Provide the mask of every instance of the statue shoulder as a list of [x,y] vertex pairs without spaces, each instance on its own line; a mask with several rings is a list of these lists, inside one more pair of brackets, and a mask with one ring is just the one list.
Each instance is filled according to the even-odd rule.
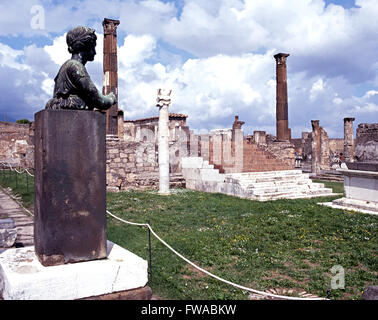
[[83,77],[89,77],[89,75],[85,67],[81,62],[74,59],[69,59],[71,60],[66,61],[64,65],[67,73],[69,76],[75,79],[79,79]]

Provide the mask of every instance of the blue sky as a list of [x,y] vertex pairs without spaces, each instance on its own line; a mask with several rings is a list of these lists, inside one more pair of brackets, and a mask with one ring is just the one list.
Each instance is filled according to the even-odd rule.
[[0,120],[33,119],[35,113],[42,109],[52,94],[54,78],[60,66],[69,56],[66,50],[65,33],[75,25],[87,25],[95,28],[99,37],[96,60],[86,67],[100,90],[102,83],[102,21],[104,17],[120,19],[121,23],[118,29],[119,65],[119,106],[125,111],[125,120],[157,115],[155,104],[157,87],[169,87],[173,89],[171,112],[186,113],[191,129],[204,131],[231,127],[235,114],[246,123],[243,127],[245,135],[261,129],[275,135],[275,63],[273,55],[279,52],[291,53],[287,60],[288,70],[289,121],[294,137],[300,137],[302,131],[311,131],[311,120],[318,119],[331,137],[343,137],[343,117],[356,117],[355,123],[378,122],[378,21],[378,0],[220,0],[214,1],[192,0],[71,0],[67,1],[47,0],[15,0],[0,2]]

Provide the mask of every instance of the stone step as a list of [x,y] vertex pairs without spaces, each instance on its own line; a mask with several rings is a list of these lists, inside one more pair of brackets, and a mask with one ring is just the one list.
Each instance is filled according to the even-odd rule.
[[253,200],[264,201],[282,199],[289,199],[310,198],[324,196],[330,196],[335,195],[330,188],[324,188],[319,190],[308,192],[286,192],[274,193],[254,194],[252,198]]
[[305,185],[301,186],[297,185],[289,185],[272,187],[254,188],[249,188],[246,190],[252,190],[254,195],[270,194],[291,193],[308,193],[322,191],[326,189],[326,188],[320,186],[309,184],[311,185]]
[[239,183],[240,185],[249,189],[258,188],[268,188],[277,187],[304,186],[314,186],[314,188],[324,188],[324,184],[320,183],[314,183],[309,179],[303,179],[305,180],[288,181],[284,180],[268,182],[261,182],[249,183],[243,182]]
[[269,183],[290,182],[290,183],[306,181],[310,180],[308,176],[309,175],[302,175],[298,176],[294,175],[280,176],[268,176],[246,177],[230,177],[226,175],[225,180],[231,182],[235,181],[235,180],[245,184],[262,183]]
[[294,170],[289,170],[273,171],[275,172],[269,171],[253,172],[233,173],[228,174],[229,176],[238,177],[257,177],[264,176],[262,177],[269,176],[278,176],[297,175],[301,175],[302,173],[302,171],[293,169]]
[[204,162],[202,157],[182,157],[181,160],[181,164],[182,168],[202,168]]

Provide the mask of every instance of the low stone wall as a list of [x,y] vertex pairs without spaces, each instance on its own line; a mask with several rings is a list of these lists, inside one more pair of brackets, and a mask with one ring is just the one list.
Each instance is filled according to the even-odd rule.
[[150,188],[154,188],[158,187],[158,167],[157,146],[152,142],[131,142],[116,140],[112,141],[107,141],[106,179],[108,188],[117,188],[121,190]]

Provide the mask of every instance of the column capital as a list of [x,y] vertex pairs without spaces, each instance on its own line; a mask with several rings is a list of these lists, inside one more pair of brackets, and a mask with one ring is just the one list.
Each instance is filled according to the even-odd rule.
[[344,119],[344,123],[347,122],[352,122],[356,119],[352,117],[347,117],[345,118]]
[[286,62],[286,58],[291,54],[283,53],[277,53],[279,54],[275,54],[274,57],[276,59],[276,63],[278,64],[282,64]]
[[170,97],[172,90],[170,89],[158,89],[157,92],[157,102],[156,106],[159,107],[161,107],[165,106],[169,107],[171,103],[171,97]]
[[313,127],[318,127],[319,125],[319,120],[311,120],[311,124],[313,129],[315,128]]
[[116,32],[117,28],[120,23],[120,21],[118,20],[116,20],[105,18],[102,23],[104,30],[104,35],[112,35],[116,36],[117,35]]

